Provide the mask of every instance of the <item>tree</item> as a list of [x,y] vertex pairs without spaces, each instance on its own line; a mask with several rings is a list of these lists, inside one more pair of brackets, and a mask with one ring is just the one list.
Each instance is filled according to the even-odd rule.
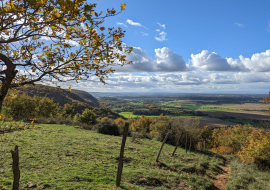
[[[1,84],[0,89],[0,112],[1,110],[3,101],[9,89],[15,87],[27,84],[33,84],[36,82],[48,81],[53,82],[64,82],[74,80],[98,80],[105,83],[104,78],[114,71],[112,66],[132,63],[126,60],[126,54],[131,52],[132,48],[123,45],[121,39],[124,35],[125,31],[120,28],[116,29],[112,28],[105,28],[102,24],[107,17],[114,16],[118,14],[114,9],[109,10],[104,14],[95,12],[96,4],[90,4],[85,0],[10,0],[4,1],[2,0],[0,4],[0,77]],[[120,11],[124,11],[126,5],[122,3]]]

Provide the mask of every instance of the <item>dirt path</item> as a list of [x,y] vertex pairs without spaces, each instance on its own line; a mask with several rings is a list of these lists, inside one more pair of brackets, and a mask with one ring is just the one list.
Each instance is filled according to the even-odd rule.
[[227,157],[226,159],[227,159],[225,163],[225,164],[226,165],[221,167],[223,171],[223,173],[217,175],[215,180],[212,180],[214,184],[215,185],[217,190],[226,190],[226,185],[229,179],[229,174],[230,176],[231,170],[229,164],[228,165],[229,161]]

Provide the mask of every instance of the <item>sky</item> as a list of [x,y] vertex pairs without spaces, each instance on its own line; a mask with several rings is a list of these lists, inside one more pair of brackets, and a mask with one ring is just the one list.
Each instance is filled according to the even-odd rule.
[[270,88],[270,0],[264,0],[228,0],[224,1],[210,0],[157,0],[153,1],[147,0],[103,0],[95,1],[90,1],[97,4],[96,10],[105,12],[109,8],[113,8],[119,11],[122,3],[126,3],[126,9],[118,15],[105,19],[104,27],[121,27],[127,33],[122,40],[128,46],[132,46],[135,50],[126,58],[134,64],[115,68],[115,72],[106,81],[106,85],[95,82],[80,82],[72,87],[90,92],[137,92],[202,93],[268,94]]

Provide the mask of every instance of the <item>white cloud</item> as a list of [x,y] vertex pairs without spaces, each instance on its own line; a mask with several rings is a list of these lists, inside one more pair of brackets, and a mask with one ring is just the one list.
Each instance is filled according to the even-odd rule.
[[158,41],[162,41],[167,40],[166,37],[167,33],[163,31],[161,32],[160,32],[158,37],[156,37],[154,38]]
[[191,54],[191,61],[195,67],[205,71],[223,71],[240,72],[238,71],[247,72],[269,72],[270,70],[270,50],[266,50],[265,52],[257,53],[252,55],[251,58],[246,58],[240,54],[239,59],[227,58],[222,58],[221,56],[214,52],[210,53],[209,51],[205,50],[201,51],[203,52],[196,54]]
[[142,31],[142,36],[148,36],[150,34],[143,32]]
[[160,29],[156,29],[155,31],[160,32]]
[[194,64],[192,65],[206,71],[242,71],[240,70],[244,71],[245,70],[244,66],[240,63],[238,61],[235,65],[235,62],[232,61],[228,62],[226,58],[222,58],[221,56],[214,52],[210,53],[209,51],[205,50],[202,51],[202,52],[195,55],[193,54],[191,54],[191,62]]
[[126,22],[131,25],[136,26],[143,26],[141,24],[137,22],[133,22],[133,21],[129,19],[128,18]]
[[186,71],[191,70],[194,68],[188,65],[187,65],[182,56],[174,52],[168,48],[166,47],[155,49],[155,57],[152,61],[152,57],[145,51],[138,47],[134,47],[132,52],[130,53],[132,54],[127,55],[127,60],[131,61],[134,63],[132,65],[122,66],[124,67],[116,66],[115,69],[118,72],[169,72]]
[[160,24],[158,21],[157,23],[158,25],[164,29],[165,29],[165,24]]
[[243,28],[246,26],[244,24],[235,22],[235,26],[236,25]]
[[126,24],[119,22],[118,22],[115,24],[123,26],[128,27]]

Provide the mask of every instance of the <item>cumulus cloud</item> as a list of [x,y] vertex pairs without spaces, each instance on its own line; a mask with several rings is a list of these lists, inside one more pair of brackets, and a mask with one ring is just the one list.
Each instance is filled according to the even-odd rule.
[[241,63],[241,62],[232,61],[228,62],[226,58],[222,58],[221,56],[214,52],[212,52],[212,53],[206,50],[203,50],[202,52],[195,55],[193,54],[191,54],[191,62],[194,64],[192,65],[206,71],[234,71],[234,72],[238,71],[242,71],[246,70],[242,64]]
[[270,50],[266,50],[265,52],[257,53],[252,55],[251,58],[245,58],[244,56],[240,55],[238,59],[228,58],[223,58],[218,54],[214,52],[210,52],[206,50],[204,50],[200,53],[196,54],[191,54],[191,61],[193,65],[194,66],[202,70],[207,71],[223,71],[240,72],[238,71],[247,72],[269,72],[270,70]]
[[161,27],[165,29],[165,24],[160,24],[158,21],[157,24]]
[[120,22],[115,23],[118,25],[120,25],[125,27],[129,27],[125,24]]
[[167,33],[163,31],[161,33],[160,31],[158,38],[156,35],[155,39],[158,41],[162,41],[167,40],[166,37]]
[[123,67],[118,66],[116,67],[115,68],[117,72],[169,72],[186,71],[194,69],[186,63],[181,55],[179,55],[173,51],[166,47],[155,49],[155,56],[154,61],[152,58],[147,52],[138,47],[134,47],[132,52],[130,53],[132,54],[127,55],[127,60],[131,61],[134,63],[132,65],[128,65]]
[[243,28],[246,26],[244,24],[235,22],[235,26],[236,25]]

